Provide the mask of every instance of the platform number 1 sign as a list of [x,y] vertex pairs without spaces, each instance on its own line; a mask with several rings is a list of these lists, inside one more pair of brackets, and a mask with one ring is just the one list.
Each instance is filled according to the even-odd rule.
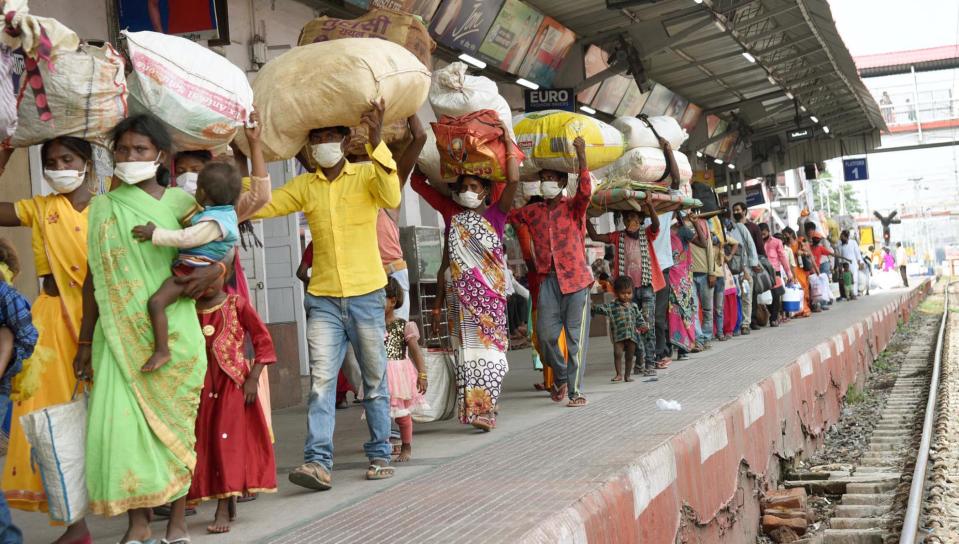
[[844,181],[853,181],[868,180],[868,169],[867,158],[863,157],[864,158],[843,159],[843,163]]

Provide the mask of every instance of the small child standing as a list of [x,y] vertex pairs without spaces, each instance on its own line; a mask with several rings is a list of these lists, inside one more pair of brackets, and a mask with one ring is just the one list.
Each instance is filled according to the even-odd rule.
[[855,300],[856,296],[854,290],[854,279],[852,271],[851,271],[849,262],[842,262],[842,278],[844,295],[846,300]]
[[[274,363],[277,359],[270,334],[253,307],[243,297],[223,292],[224,279],[220,278],[197,302],[197,312],[206,342],[208,368],[201,394],[196,423],[196,465],[187,499],[191,505],[206,500],[219,499],[214,521],[207,529],[209,533],[224,533],[230,531],[230,522],[235,518],[236,498],[245,494],[276,491],[276,467],[270,432],[262,407],[258,400],[258,387],[260,375],[265,366]],[[244,354],[247,337],[253,346],[254,360],[249,362]]]
[[615,375],[611,382],[632,382],[633,361],[636,356],[636,368],[643,368],[644,351],[640,348],[641,344],[641,335],[648,333],[648,325],[638,306],[633,300],[633,282],[631,278],[623,275],[616,278],[613,284],[616,300],[607,303],[592,306],[591,313],[606,316],[610,324],[614,346],[614,359]]
[[[22,369],[23,361],[31,356],[37,341],[38,333],[32,322],[30,306],[26,299],[11,285],[19,270],[19,262],[17,254],[7,240],[0,238],[0,422],[4,419],[9,400],[14,376]],[[4,494],[0,492],[0,542],[23,542],[22,532],[13,523]]]
[[385,311],[386,330],[387,376],[390,398],[390,414],[400,429],[401,445],[398,455],[397,462],[409,461],[412,453],[412,423],[411,409],[416,406],[425,405],[424,395],[428,385],[424,359],[418,343],[420,337],[416,324],[396,316],[394,310],[402,306],[404,301],[404,292],[398,281],[390,276],[385,291],[386,298]]

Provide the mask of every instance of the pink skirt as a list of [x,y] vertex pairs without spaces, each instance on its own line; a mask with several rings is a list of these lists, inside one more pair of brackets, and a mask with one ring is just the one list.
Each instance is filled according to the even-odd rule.
[[417,389],[417,370],[410,358],[399,360],[388,360],[387,367],[388,388],[390,393],[390,412],[391,418],[403,417],[409,415],[412,407],[425,403],[424,398]]

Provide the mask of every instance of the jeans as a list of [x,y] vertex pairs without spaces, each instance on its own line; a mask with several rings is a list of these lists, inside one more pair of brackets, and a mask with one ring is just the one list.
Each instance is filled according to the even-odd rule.
[[[564,295],[560,290],[556,275],[551,273],[544,278],[541,284],[538,297],[536,331],[545,360],[554,369],[556,386],[568,384],[568,395],[571,400],[581,396],[580,389],[585,369],[582,358],[588,347],[590,307],[589,287]],[[560,333],[565,329],[568,358],[565,362],[558,345]]]
[[[5,498],[4,494],[0,491],[0,544],[23,544],[23,539],[22,532],[13,523],[9,507]],[[5,394],[0,394],[0,423],[5,419],[6,412],[10,405],[9,396]]]
[[[672,347],[668,340],[668,318],[669,296],[669,286],[667,285],[655,293],[655,356],[652,362],[655,363],[672,354]],[[664,277],[668,279],[669,270],[668,267],[663,273]]]
[[725,278],[722,276],[718,276],[713,289],[713,320],[717,333],[717,337],[721,338],[725,336],[724,325],[725,284]]
[[693,277],[695,288],[695,298],[702,311],[702,320],[699,327],[697,328],[698,342],[705,343],[713,338],[713,288],[708,285],[708,274],[702,273],[694,273]]
[[392,449],[389,443],[390,427],[389,397],[386,372],[385,329],[385,294],[381,289],[365,295],[350,297],[318,297],[306,294],[306,303],[308,319],[307,334],[310,361],[311,387],[308,404],[307,436],[304,451],[305,462],[318,462],[328,471],[332,471],[333,457],[333,436],[335,420],[335,396],[337,377],[349,344],[357,355],[364,395],[363,403],[371,439],[364,444],[364,451],[370,460],[390,460]]
[[[633,302],[637,304],[640,308],[648,329],[647,333],[641,335],[641,344],[635,352],[637,366],[645,361],[646,368],[654,368],[657,360],[656,353],[656,333],[657,329],[656,318],[656,295],[651,286],[634,287],[634,293]],[[626,364],[630,364],[629,360]]]

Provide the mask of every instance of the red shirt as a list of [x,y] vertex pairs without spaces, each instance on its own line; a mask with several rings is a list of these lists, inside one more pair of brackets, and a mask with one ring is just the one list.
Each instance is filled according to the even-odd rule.
[[[653,242],[659,234],[659,230],[650,226],[646,228],[646,238],[650,260],[650,269],[651,275],[650,282],[654,292],[658,291],[665,287],[665,279],[660,268],[653,246]],[[612,277],[615,278],[621,275],[618,250],[621,237],[623,236],[623,231],[610,233],[610,242],[613,248],[613,257]],[[642,285],[642,270],[641,265],[638,267],[631,267],[627,265],[627,273],[634,281],[634,286],[638,287]],[[634,268],[640,268],[635,271]],[[636,247],[639,247],[637,242]]]
[[410,184],[411,188],[423,198],[432,207],[443,217],[445,227],[448,228],[451,218],[458,213],[465,209],[456,203],[451,199],[429,184],[425,176],[414,172],[411,177]]
[[306,247],[303,253],[301,258],[301,262],[307,267],[312,268],[313,262],[313,242],[311,241]]
[[537,271],[543,274],[555,271],[562,294],[569,294],[591,286],[594,280],[591,269],[587,261],[585,245],[585,217],[591,194],[591,179],[588,169],[584,167],[579,174],[579,181],[576,194],[571,198],[565,197],[552,209],[544,202],[527,205],[510,213],[510,222],[515,225],[524,224],[528,226],[532,238]]

